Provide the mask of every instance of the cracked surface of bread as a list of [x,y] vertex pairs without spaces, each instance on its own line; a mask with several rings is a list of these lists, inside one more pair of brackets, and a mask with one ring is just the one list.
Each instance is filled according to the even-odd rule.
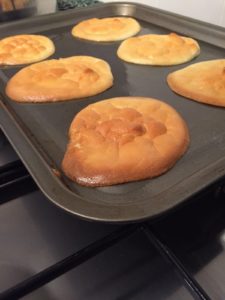
[[150,178],[157,176],[165,172],[172,167],[179,158],[183,155],[187,148],[189,143],[189,132],[185,122],[177,112],[172,107],[165,103],[156,99],[140,97],[121,97],[119,98],[113,98],[94,103],[81,110],[75,117],[71,124],[69,131],[69,140],[65,154],[62,163],[62,168],[65,174],[72,180],[87,186],[101,186],[110,185]]
[[205,61],[194,64],[182,69],[169,74],[167,80],[169,87],[176,93],[193,100],[207,104],[225,107],[225,59],[215,60]]
[[122,40],[132,36],[138,33],[141,28],[139,24],[135,19],[127,17],[112,17],[110,18],[101,18],[103,19],[95,18],[85,20],[79,23],[73,27],[72,31],[72,35],[76,37],[88,40],[103,42]]
[[118,49],[117,53],[118,57],[125,61],[137,64],[154,65],[174,65],[183,63],[189,61],[195,57],[200,53],[200,48],[197,42],[191,38],[187,37],[180,36],[174,33],[169,33],[171,34],[165,35],[149,34],[130,38],[122,42]]
[[40,35],[17,35],[13,36],[7,37],[0,40],[0,65],[13,65],[26,64],[35,62],[43,60],[47,58],[52,55],[55,51],[55,47],[52,41],[48,37]]
[[50,102],[67,100],[87,97],[95,95],[100,93],[111,87],[113,83],[113,76],[109,64],[103,60],[94,57],[86,56],[73,56],[73,57],[49,60],[34,64],[24,68],[14,75],[7,84],[6,89],[6,94],[13,100],[20,102]]

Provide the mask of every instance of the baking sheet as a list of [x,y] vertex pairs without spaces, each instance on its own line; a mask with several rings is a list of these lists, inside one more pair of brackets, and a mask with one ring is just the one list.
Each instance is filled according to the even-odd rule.
[[[52,58],[66,57],[74,55],[90,55],[106,60],[111,66],[114,77],[114,84],[112,88],[99,95],[80,100],[74,100],[66,102],[38,104],[26,104],[16,103],[7,98],[4,92],[5,86],[9,78],[17,72],[21,67],[5,67],[0,70],[0,89],[1,93],[0,110],[0,123],[2,129],[9,139],[41,189],[50,200],[67,211],[84,218],[95,220],[111,222],[123,222],[138,221],[153,218],[162,214],[182,203],[218,179],[225,175],[225,109],[206,105],[188,100],[173,93],[166,84],[166,77],[170,72],[184,67],[189,64],[212,59],[225,57],[225,32],[222,28],[169,13],[143,5],[130,3],[108,3],[89,8],[81,9],[28,19],[0,26],[0,37],[21,33],[34,33],[43,34],[51,38],[55,44],[56,51]],[[93,188],[84,187],[72,182],[62,174],[60,166],[66,147],[68,129],[75,114],[90,103],[117,96],[141,96],[157,98],[166,102],[174,107],[183,117],[186,121],[190,131],[191,143],[187,152],[176,164],[173,168],[163,175],[154,179],[118,185],[109,187]],[[75,39],[71,34],[71,28],[79,21],[92,17],[122,16],[133,16],[140,22],[142,29],[139,35],[151,33],[165,34],[171,31],[197,38],[201,48],[201,54],[195,59],[188,63],[170,67],[153,67],[126,63],[116,57],[116,50],[121,42],[105,43],[98,43]]]

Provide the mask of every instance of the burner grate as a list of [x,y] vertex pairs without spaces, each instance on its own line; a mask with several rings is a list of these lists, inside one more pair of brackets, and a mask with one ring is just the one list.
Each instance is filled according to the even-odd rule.
[[[102,238],[95,241],[84,248],[60,261],[48,267],[42,271],[12,287],[4,291],[0,295],[0,300],[8,300],[18,299],[34,291],[85,262],[112,246],[128,237],[136,232],[143,234],[147,239],[172,266],[180,276],[194,298],[195,299],[206,300],[211,299],[194,278],[188,271],[171,249],[163,242],[160,239],[151,226],[147,223],[142,223],[123,226]],[[0,203],[6,202],[28,193],[37,189],[36,185],[27,171],[21,162],[17,160],[2,167],[0,167],[0,189],[1,199]]]
[[26,194],[34,191],[37,190],[37,187],[33,180],[24,166],[21,161],[17,160],[18,161],[11,162],[5,165],[0,167],[0,195],[1,193],[0,204],[1,204]]
[[26,280],[11,288],[7,290],[0,295],[0,300],[10,300],[17,299],[23,297],[27,294],[37,289],[61,275],[85,262],[96,255],[117,243],[123,239],[127,237],[133,233],[138,229],[138,225],[132,225],[130,226],[126,226],[98,240],[77,252],[57,263],[42,271]]
[[192,293],[194,292],[198,298],[197,299],[211,300],[210,299],[210,298],[204,290],[185,268],[184,266],[168,246],[163,243],[153,232],[149,226],[150,225],[144,224],[143,229],[147,237],[152,244],[156,247],[163,257],[169,261],[181,276]]
[[141,224],[137,225],[128,225],[121,228],[98,240],[84,248],[42,271],[22,282],[12,287],[0,294],[0,300],[12,300],[21,298],[53,280],[72,269],[87,261],[93,257],[131,235],[137,231],[144,233],[146,237],[173,266],[184,281],[195,299],[204,300],[210,300],[210,298],[207,294],[189,273],[179,260],[167,246],[161,242],[153,232],[149,225],[145,224]]

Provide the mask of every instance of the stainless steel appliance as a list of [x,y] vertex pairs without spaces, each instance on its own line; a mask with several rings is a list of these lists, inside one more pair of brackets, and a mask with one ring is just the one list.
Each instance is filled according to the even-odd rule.
[[44,300],[79,299],[91,300],[138,299],[170,300],[207,299],[220,300],[225,298],[225,278],[224,274],[225,262],[225,179],[224,177],[202,193],[194,197],[184,205],[166,216],[154,221],[128,225],[114,225],[84,221],[65,212],[50,202],[40,191],[2,133],[0,139],[0,252],[0,299],[40,299]]
[[[223,165],[203,181],[209,183],[199,190],[195,189],[191,196],[157,218],[129,224],[114,224],[85,221],[61,209],[48,200],[34,182],[31,176],[10,145],[11,141],[24,160],[27,160],[18,149],[20,145],[15,142],[15,136],[8,129],[9,142],[2,131],[0,137],[0,278],[0,299],[41,299],[45,300],[72,299],[120,300],[133,299],[175,300],[202,299],[213,299],[217,300],[225,298],[225,277],[224,273],[225,261],[225,180]],[[137,17],[142,20],[144,30],[149,30],[149,24],[156,30],[162,30],[157,23],[162,21],[153,15],[150,23],[148,13],[143,14],[137,9]],[[201,41],[206,57],[213,57],[222,53],[223,45],[213,45]],[[50,34],[57,42],[60,49],[63,45],[53,24],[48,28],[43,24],[42,30],[53,30]],[[214,128],[220,137],[218,147],[215,151],[214,163],[223,148],[223,136],[218,128]],[[210,31],[214,31],[213,39],[219,43],[223,30],[211,26]],[[206,25],[198,23],[203,38],[207,36]],[[192,22],[184,17],[183,22],[187,29]],[[132,12],[129,5],[125,4],[123,10]],[[113,9],[118,12],[116,4]],[[7,69],[6,74],[13,72]],[[19,29],[15,25],[14,32]],[[63,29],[59,33],[64,36]],[[221,122],[219,118],[213,122]],[[213,145],[207,141],[206,145]],[[176,16],[171,16],[177,21]],[[3,104],[8,104],[7,99]],[[54,17],[55,23],[58,17]],[[26,24],[23,20],[20,24]]]

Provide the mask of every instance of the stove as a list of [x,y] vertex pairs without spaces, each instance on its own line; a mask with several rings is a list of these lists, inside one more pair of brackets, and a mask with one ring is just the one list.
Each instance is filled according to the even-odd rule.
[[121,225],[84,221],[62,210],[47,199],[39,189],[13,149],[3,132],[0,131],[0,263],[0,300],[12,299],[39,300],[75,300],[107,300],[174,300],[205,299],[221,300],[225,298],[225,177],[221,179],[174,210],[150,222]]
[[153,222],[148,222],[125,225],[117,225],[85,221],[71,215],[52,204],[40,191],[10,145],[2,131],[0,137],[0,251],[0,287],[1,291],[0,299],[40,299],[45,300],[72,299],[116,299],[120,300],[135,299],[173,300],[178,299],[225,299],[225,179],[221,180],[188,201],[180,207]]

